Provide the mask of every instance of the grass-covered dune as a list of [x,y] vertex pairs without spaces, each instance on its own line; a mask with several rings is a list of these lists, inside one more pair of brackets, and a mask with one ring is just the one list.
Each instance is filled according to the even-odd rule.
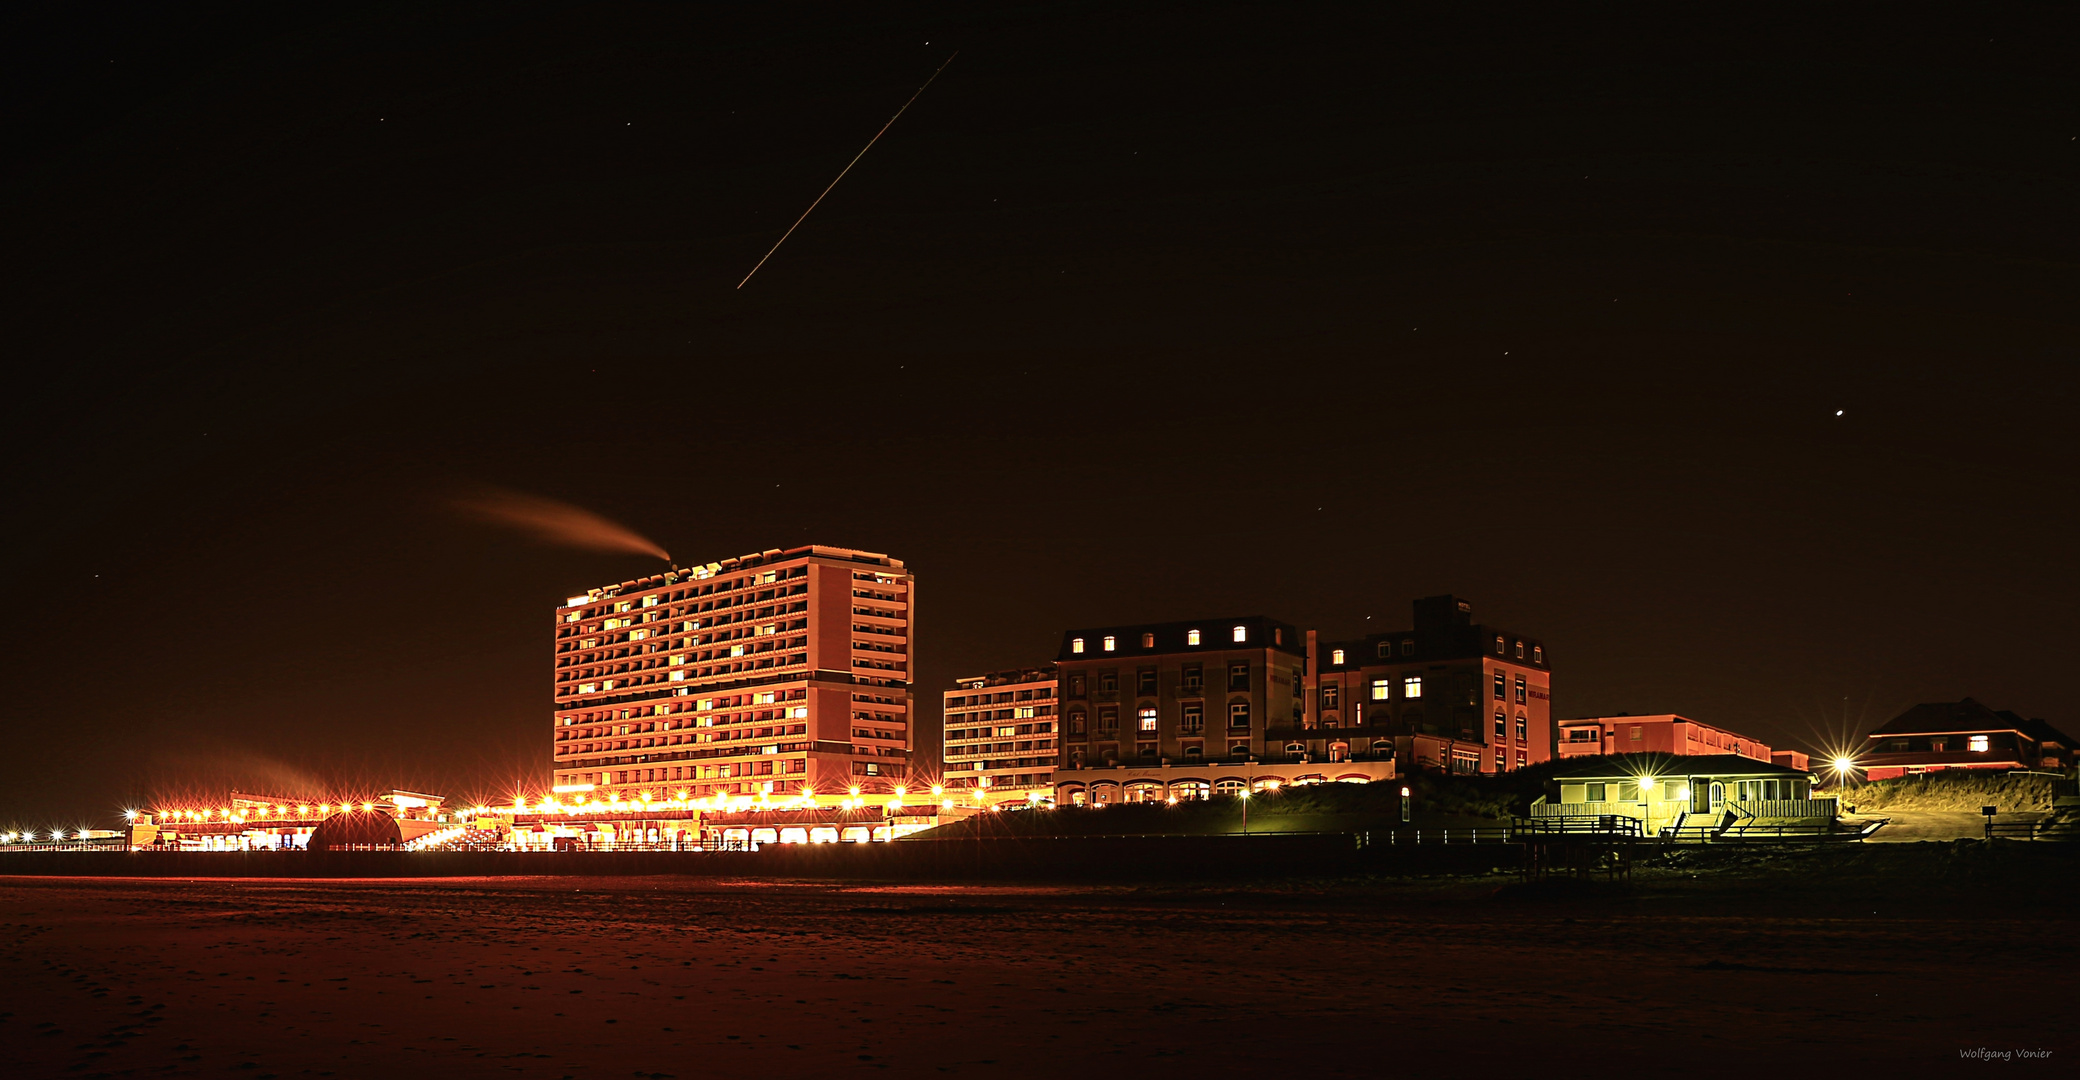
[[[1334,783],[1288,787],[1251,796],[1247,808],[1249,832],[1344,831],[1401,827],[1401,788],[1410,787],[1413,826],[1427,828],[1494,826],[1521,812],[1543,790],[1542,779],[1528,771],[1505,777],[1459,777],[1423,776],[1372,784]],[[1242,832],[1244,815],[1243,799],[1223,796],[1210,800],[1031,810],[984,814],[914,835],[936,839],[978,836],[1204,835]]]

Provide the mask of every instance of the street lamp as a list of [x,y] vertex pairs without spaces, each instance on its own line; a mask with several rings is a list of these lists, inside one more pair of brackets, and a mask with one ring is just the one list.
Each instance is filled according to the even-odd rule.
[[1248,836],[1248,813],[1250,792],[1246,784],[1239,795],[1242,802],[1242,832],[1243,836]]

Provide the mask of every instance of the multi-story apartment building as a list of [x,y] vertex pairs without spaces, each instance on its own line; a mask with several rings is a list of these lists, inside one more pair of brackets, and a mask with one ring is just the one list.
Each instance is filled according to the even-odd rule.
[[[1558,722],[1557,755],[1562,758],[1642,752],[1656,752],[1686,756],[1731,754],[1762,761],[1772,761],[1775,755],[1768,744],[1732,731],[1672,714],[1581,718]],[[1803,755],[1796,755],[1801,760],[1789,767],[1804,767]]]
[[1413,629],[1372,634],[1349,641],[1321,642],[1308,633],[1305,707],[1292,724],[1271,732],[1287,751],[1334,760],[1394,757],[1403,773],[1423,769],[1465,774],[1495,773],[1545,761],[1553,756],[1549,658],[1542,642],[1517,632],[1472,622],[1470,602],[1446,594],[1414,601]]
[[1001,671],[958,680],[955,689],[944,692],[944,785],[949,793],[982,804],[997,805],[1028,801],[1035,796],[1052,799],[1058,750],[1057,671],[1053,663],[1041,667]]
[[913,743],[911,695],[914,580],[901,561],[878,554],[820,545],[758,553],[600,588],[572,598],[556,612],[554,668],[554,785],[558,792],[590,792],[596,798],[681,800],[715,795],[886,792],[907,780]]
[[[1289,759],[1274,732],[1299,724],[1306,660],[1302,635],[1292,625],[1258,616],[1071,630],[1063,635],[1056,663],[1062,714],[1061,770],[1056,773],[1057,798],[1074,803],[1205,797],[1269,783],[1345,778],[1304,760]],[[1377,767],[1344,769],[1362,780],[1392,777],[1392,762]]]

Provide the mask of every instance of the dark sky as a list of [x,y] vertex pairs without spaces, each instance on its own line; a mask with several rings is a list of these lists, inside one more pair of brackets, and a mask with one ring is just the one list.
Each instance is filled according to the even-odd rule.
[[[690,563],[814,541],[891,552],[919,574],[918,689],[928,730],[952,677],[1047,658],[1064,626],[1261,612],[1337,636],[1405,625],[1411,598],[1452,590],[1485,619],[1550,642],[1558,715],[1673,711],[1807,749],[1920,701],[1972,697],[2076,727],[2074,362],[2080,359],[2080,72],[2071,4],[1174,5],[1032,4],[1001,10],[504,4],[340,7],[10,5],[5,18],[5,591],[0,824],[88,821],[145,797],[237,786],[305,793],[403,783],[473,797],[546,775],[552,608],[570,592],[656,570],[656,560],[556,549],[457,516],[448,502],[485,484],[569,501],[625,522]],[[953,48],[961,56],[743,291],[732,286]]]

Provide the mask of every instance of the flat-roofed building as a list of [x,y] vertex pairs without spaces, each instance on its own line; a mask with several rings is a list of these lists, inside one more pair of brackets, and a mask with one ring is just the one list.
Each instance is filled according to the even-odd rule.
[[[1633,715],[1573,719],[1559,722],[1558,757],[1571,758],[1608,754],[1651,752],[1687,756],[1732,754],[1761,761],[1777,761],[1777,752],[1760,740],[1674,714]],[[1804,755],[1787,751],[1781,765],[1801,770],[1805,765]]]
[[1057,671],[1054,663],[1037,667],[1000,671],[958,680],[956,688],[944,692],[943,784],[948,795],[966,804],[1001,805],[1053,798],[1055,769],[1058,753]]
[[908,779],[914,742],[911,691],[914,580],[901,561],[876,553],[815,545],[748,555],[592,589],[557,608],[554,647],[554,790],[559,794],[677,801],[722,795],[889,792]]
[[1288,743],[1287,750],[1325,759],[1365,760],[1393,756],[1403,773],[1421,770],[1487,775],[1549,760],[1553,755],[1550,658],[1541,640],[1508,629],[1472,622],[1470,602],[1445,594],[1416,600],[1410,630],[1374,633],[1358,639],[1322,642],[1310,631],[1304,711],[1272,734]]

